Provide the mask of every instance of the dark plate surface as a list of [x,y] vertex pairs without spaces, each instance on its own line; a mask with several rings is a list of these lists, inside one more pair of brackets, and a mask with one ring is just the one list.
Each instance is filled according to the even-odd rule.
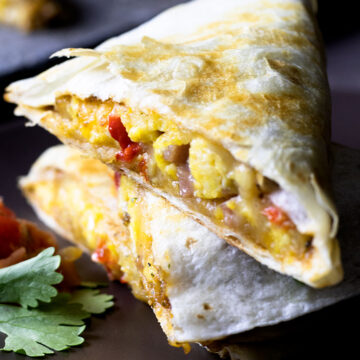
[[12,28],[0,25],[0,77],[45,62],[51,54],[62,48],[71,47],[86,47],[93,46],[111,36],[119,34],[147,20],[161,11],[184,1],[178,0],[73,0],[65,2],[64,8],[68,7],[70,19],[56,27],[35,31],[28,34]]

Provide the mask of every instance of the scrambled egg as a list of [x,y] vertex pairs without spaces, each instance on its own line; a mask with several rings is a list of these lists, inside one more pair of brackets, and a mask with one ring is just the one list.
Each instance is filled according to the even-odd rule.
[[155,141],[157,137],[161,134],[162,122],[161,118],[158,114],[154,112],[147,114],[142,112],[134,111],[130,108],[124,108],[125,112],[120,110],[121,120],[127,131],[128,135],[132,141],[137,142],[150,143]]
[[74,96],[66,96],[57,99],[56,104],[57,111],[66,119],[70,118],[70,121],[63,121],[61,125],[63,134],[69,137],[76,137],[77,131],[92,144],[102,146],[117,146],[116,142],[109,134],[107,130],[108,118],[113,109],[114,105],[111,101],[104,102],[94,99],[83,100]]
[[195,196],[207,199],[212,199],[224,197],[226,190],[228,194],[230,189],[235,192],[233,183],[228,176],[231,170],[233,163],[231,156],[219,147],[207,141],[204,138],[198,137],[192,140],[190,148],[189,161],[190,170],[194,180]]
[[146,114],[129,110],[121,115],[122,121],[128,132],[130,139],[135,142],[153,143],[154,155],[155,161],[160,170],[172,180],[177,180],[177,169],[176,165],[165,160],[163,154],[166,148],[171,145],[181,145],[190,144],[189,165],[191,173],[194,179],[195,196],[207,199],[213,199],[218,198],[230,193],[235,193],[234,183],[229,174],[233,165],[233,160],[230,154],[229,154],[220,147],[213,144],[199,136],[192,139],[190,135],[185,132],[180,130],[175,124],[155,113]]
[[71,119],[63,122],[63,134],[74,137],[78,133],[92,144],[102,146],[119,146],[108,132],[108,117],[112,112],[119,113],[121,120],[125,127],[131,140],[137,142],[152,144],[154,161],[162,173],[169,177],[171,181],[178,180],[176,164],[168,162],[164,157],[164,152],[168,146],[190,144],[189,167],[194,180],[195,196],[206,199],[213,199],[222,197],[236,192],[235,182],[239,180],[240,174],[235,176],[231,171],[234,165],[234,160],[228,152],[200,136],[193,138],[191,134],[178,128],[172,121],[154,112],[144,113],[109,101],[103,102],[93,98],[84,100],[74,96],[65,96],[58,99],[56,103],[57,111],[66,119]]

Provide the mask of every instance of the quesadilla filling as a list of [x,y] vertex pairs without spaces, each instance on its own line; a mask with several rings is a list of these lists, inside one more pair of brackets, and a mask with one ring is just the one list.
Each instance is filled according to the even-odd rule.
[[[171,305],[167,296],[167,272],[156,264],[152,250],[152,237],[147,235],[146,222],[137,187],[131,180],[124,177],[120,178],[116,175],[113,183],[112,172],[108,176],[110,181],[102,184],[109,189],[113,187],[119,197],[119,213],[106,211],[106,206],[91,190],[92,186],[98,189],[97,173],[107,173],[108,168],[97,160],[81,158],[81,162],[76,162],[78,173],[74,174],[52,167],[44,170],[41,179],[22,185],[22,189],[30,200],[43,212],[53,218],[62,229],[67,232],[69,239],[83,245],[92,252],[92,259],[106,267],[110,279],[129,284],[135,297],[146,302],[152,307],[158,318],[162,320],[162,326],[167,334],[171,333]],[[183,346],[183,344],[171,343],[175,346]],[[90,173],[85,172],[91,168]]]
[[258,245],[268,250],[273,256],[288,262],[306,257],[311,251],[312,235],[300,233],[297,227],[299,217],[306,218],[306,213],[293,197],[284,198],[284,193],[275,182],[263,176],[253,168],[234,159],[228,151],[198,134],[190,133],[180,128],[175,124],[153,112],[146,113],[131,109],[125,105],[109,101],[103,102],[95,98],[81,99],[75,96],[62,96],[56,99],[55,112],[62,117],[61,127],[55,131],[61,131],[60,137],[73,138],[82,141],[84,139],[95,147],[105,149],[104,154],[111,153],[110,157],[102,160],[111,164],[116,168],[123,167],[142,175],[144,181],[173,195],[182,198],[191,209],[211,218],[216,223],[249,238]]

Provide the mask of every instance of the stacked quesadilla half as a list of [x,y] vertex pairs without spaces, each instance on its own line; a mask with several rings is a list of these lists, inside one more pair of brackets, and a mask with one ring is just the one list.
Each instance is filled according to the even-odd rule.
[[[337,284],[343,277],[337,236],[338,216],[331,197],[328,153],[330,118],[330,103],[323,51],[314,15],[314,4],[304,0],[195,0],[168,10],[147,23],[125,34],[107,41],[95,49],[64,49],[55,56],[75,57],[33,78],[16,82],[7,87],[6,99],[17,104],[16,113],[45,128],[67,145],[80,151],[86,158],[67,148],[52,149],[39,160],[22,184],[25,194],[41,216],[63,235],[90,249],[98,261],[103,262],[113,276],[129,283],[136,297],[149,302],[171,342],[180,343],[221,338],[265,323],[274,322],[281,314],[271,311],[263,296],[248,309],[240,299],[245,295],[241,282],[251,282],[244,274],[249,259],[242,251],[269,268],[317,288]],[[304,304],[299,299],[298,306],[283,307],[283,320],[299,315]],[[283,278],[283,289],[295,286],[292,278]],[[263,295],[268,293],[272,283],[261,282],[259,275]],[[306,301],[306,291],[301,290],[298,297]],[[259,266],[266,280],[268,269]],[[111,181],[115,173],[118,185]]]

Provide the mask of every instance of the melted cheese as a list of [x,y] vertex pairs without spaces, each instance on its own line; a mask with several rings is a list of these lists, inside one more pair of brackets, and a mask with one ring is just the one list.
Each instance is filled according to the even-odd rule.
[[141,275],[143,285],[147,295],[147,300],[149,304],[153,309],[158,319],[161,319],[161,324],[166,334],[172,333],[171,310],[171,306],[167,294],[167,272],[155,261],[152,249],[152,238],[149,232],[149,226],[148,221],[149,217],[141,204],[141,193],[137,185],[124,175],[121,179],[121,184],[119,190],[119,200],[122,208],[126,203],[126,210],[130,216],[130,221],[129,225],[134,252],[136,254],[137,268]]
[[219,147],[212,144],[203,138],[199,137],[192,140],[191,142],[189,158],[189,165],[191,173],[194,179],[195,195],[202,198],[211,199],[221,198],[229,194],[229,189],[236,193],[234,185],[229,178],[229,174],[233,165],[233,160],[229,154]]

